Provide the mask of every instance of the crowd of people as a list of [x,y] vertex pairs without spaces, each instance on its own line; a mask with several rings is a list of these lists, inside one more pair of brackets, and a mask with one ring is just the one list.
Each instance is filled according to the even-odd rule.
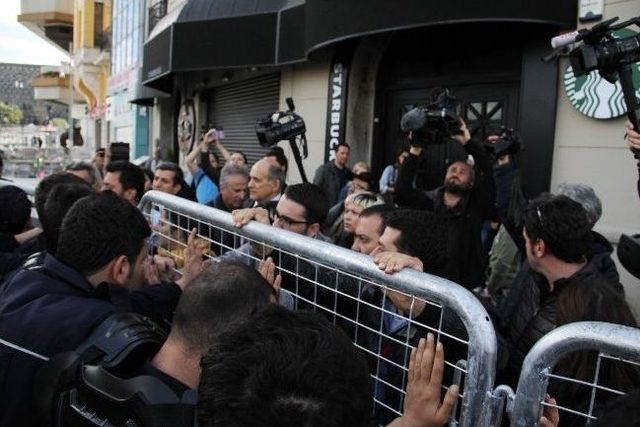
[[[464,340],[466,333],[457,315],[402,293],[361,286],[356,279],[325,271],[290,254],[219,231],[197,227],[189,234],[179,231],[171,237],[187,246],[179,261],[151,234],[155,228],[137,207],[144,193],[152,189],[231,213],[236,228],[255,221],[365,254],[388,275],[409,268],[445,278],[470,290],[488,310],[499,337],[498,382],[515,387],[525,355],[540,338],[558,326],[582,320],[598,320],[638,327],[626,300],[608,241],[592,229],[603,211],[594,189],[582,184],[565,184],[556,191],[527,201],[520,187],[517,158],[509,154],[494,158],[462,123],[462,132],[451,137],[469,157],[449,164],[441,186],[422,189],[416,178],[425,162],[424,148],[410,140],[376,182],[368,165],[360,161],[349,169],[350,147],[344,142],[336,147],[334,158],[316,170],[313,183],[287,184],[288,159],[277,145],[251,166],[243,153],[226,150],[215,129],[206,133],[185,158],[186,176],[179,164],[163,161],[157,151],[143,168],[123,160],[110,161],[109,150],[98,150],[91,162],[77,162],[39,182],[33,202],[40,224],[31,223],[31,204],[25,192],[14,186],[0,186],[0,348],[0,425],[82,425],[87,423],[117,425],[284,426],[366,426],[372,423],[399,426],[444,426],[455,407],[459,388],[453,385],[442,391],[446,378],[443,341],[429,332],[435,327]],[[584,425],[586,420],[571,412],[559,414],[556,405],[584,413],[591,404],[601,426],[623,426],[610,415],[638,404],[640,369],[635,365],[598,362],[597,352],[579,352],[560,362],[553,373],[590,383],[597,363],[602,386],[629,394],[621,402],[616,394],[600,393],[590,402],[590,390],[553,381],[540,425]],[[448,360],[466,359],[466,348],[446,343]],[[625,139],[631,148],[640,148],[640,135],[628,127]],[[385,353],[372,382],[370,354]],[[355,320],[367,326],[364,333],[354,334]],[[413,347],[407,359],[402,341]],[[401,416],[389,408],[404,408]]]

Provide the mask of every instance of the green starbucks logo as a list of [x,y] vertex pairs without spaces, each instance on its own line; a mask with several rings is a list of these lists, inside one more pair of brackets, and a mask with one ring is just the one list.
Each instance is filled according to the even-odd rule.
[[[624,99],[620,83],[611,84],[600,76],[596,70],[585,76],[576,77],[570,64],[564,74],[564,84],[566,93],[571,103],[577,110],[591,118],[602,119],[610,119],[622,116],[626,113],[627,109]],[[638,88],[635,95],[640,99],[640,64],[635,64],[633,68],[633,75],[634,87]],[[628,37],[636,34],[635,32],[627,29],[622,29],[613,33],[618,37]]]

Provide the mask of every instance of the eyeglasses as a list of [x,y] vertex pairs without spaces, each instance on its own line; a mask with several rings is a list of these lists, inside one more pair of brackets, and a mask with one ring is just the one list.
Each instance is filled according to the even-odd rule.
[[308,221],[298,221],[282,215],[276,210],[274,214],[274,222],[278,220],[282,226],[289,227],[295,224],[308,224]]

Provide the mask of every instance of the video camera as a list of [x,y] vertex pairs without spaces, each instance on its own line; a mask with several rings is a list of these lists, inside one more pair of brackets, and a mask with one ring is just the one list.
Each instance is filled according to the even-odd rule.
[[[289,140],[303,182],[308,182],[301,159],[308,157],[308,150],[306,136],[306,126],[302,117],[295,113],[295,106],[292,98],[287,98],[286,102],[289,109],[285,111],[274,112],[263,118],[258,119],[256,123],[256,132],[259,142],[262,147],[270,147],[276,144],[280,141]],[[299,136],[303,153],[301,156],[296,140]]]
[[295,108],[292,97],[286,99],[289,110],[282,112],[275,112],[257,121],[256,126],[256,132],[260,145],[264,147],[270,147],[283,140],[291,140],[300,136],[304,138],[306,131],[306,126],[303,118],[294,112]]
[[[602,77],[611,83],[620,82],[627,107],[627,115],[636,131],[640,130],[640,103],[636,96],[633,81],[633,64],[640,61],[640,35],[635,35],[623,38],[617,38],[612,32],[634,25],[640,27],[640,16],[614,25],[619,17],[615,17],[596,25],[590,29],[584,29],[555,37],[551,41],[552,47],[559,49],[577,42],[583,43],[569,52],[571,65],[576,76],[584,75],[596,69]],[[634,150],[635,157],[640,161],[640,151]]]
[[498,132],[499,138],[494,142],[486,141],[484,144],[485,150],[497,159],[506,155],[515,155],[520,151],[522,146],[521,139],[516,130],[502,126]]
[[419,106],[411,110],[404,115],[401,120],[401,131],[412,133],[410,144],[414,146],[423,147],[433,144],[442,144],[447,142],[450,136],[461,133],[461,120],[456,112],[458,105],[456,98],[449,93],[448,89],[440,88],[436,88],[430,93],[428,103],[423,106]]

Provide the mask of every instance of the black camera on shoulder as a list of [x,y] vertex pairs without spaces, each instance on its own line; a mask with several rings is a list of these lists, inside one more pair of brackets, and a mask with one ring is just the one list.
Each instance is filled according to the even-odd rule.
[[404,132],[411,132],[410,144],[414,146],[423,147],[433,144],[442,144],[448,142],[449,138],[453,135],[461,133],[461,120],[456,112],[458,108],[458,103],[455,97],[451,95],[448,89],[444,88],[436,88],[430,93],[427,105],[415,107],[405,114],[401,120],[401,130]]
[[516,155],[522,148],[521,138],[515,129],[509,128],[502,126],[497,134],[499,138],[494,142],[486,141],[484,144],[486,151],[496,159],[498,159],[506,155]]
[[[286,102],[289,109],[285,111],[274,112],[263,118],[258,119],[256,123],[256,132],[259,142],[262,147],[270,147],[284,140],[288,140],[290,144],[303,182],[308,182],[301,159],[308,157],[308,150],[306,136],[306,126],[302,117],[295,113],[295,106],[292,98],[287,98]],[[301,156],[296,139],[300,136],[300,144],[303,152]]]
[[289,110],[282,112],[275,112],[263,118],[259,119],[256,124],[256,132],[260,145],[264,147],[270,147],[283,140],[289,140],[294,139],[300,136],[304,137],[306,132],[306,126],[303,118],[294,112],[295,108],[292,97],[286,100]]

